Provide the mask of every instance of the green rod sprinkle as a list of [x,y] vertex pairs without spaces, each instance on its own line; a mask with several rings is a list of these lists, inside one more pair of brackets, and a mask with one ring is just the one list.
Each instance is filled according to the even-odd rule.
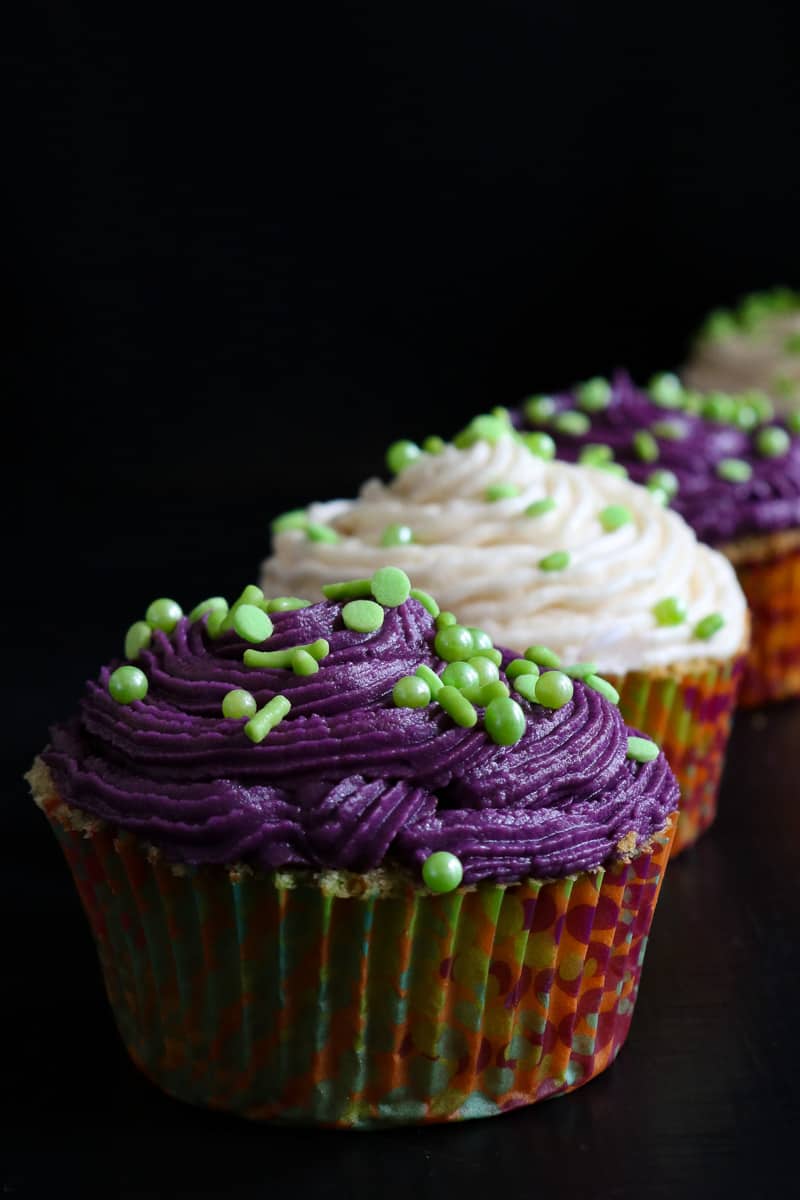
[[539,569],[543,571],[559,571],[568,567],[571,560],[569,552],[565,550],[557,550],[545,556],[539,560],[538,565]]
[[438,675],[430,668],[426,664],[422,664],[415,669],[415,675],[427,684],[431,695],[435,699],[443,685],[442,681]]
[[323,594],[328,600],[337,602],[360,598],[369,597],[371,593],[371,581],[367,579],[357,579],[353,580],[327,584],[322,587]]
[[705,640],[709,639],[721,629],[725,626],[725,618],[720,612],[714,612],[701,619],[696,625],[694,629],[694,636],[700,639]]
[[267,602],[266,612],[270,614],[278,612],[284,612],[297,610],[312,606],[312,601],[306,600],[301,598],[288,596],[280,596],[272,599]]
[[291,709],[291,703],[284,695],[278,695],[271,700],[246,723],[244,730],[251,741],[257,744],[264,740],[270,731],[275,728]]
[[273,534],[277,534],[292,530],[305,530],[309,522],[306,512],[302,509],[296,509],[284,513],[280,515],[271,522],[271,530]]
[[659,755],[659,748],[654,742],[642,737],[634,736],[629,736],[627,740],[627,758],[637,762],[644,763],[653,761]]
[[554,510],[557,506],[555,500],[551,497],[545,497],[531,503],[524,511],[523,516],[530,518],[536,518]]
[[542,645],[532,645],[527,648],[524,653],[524,657],[530,661],[535,663],[541,667],[557,669],[561,665],[559,656],[553,651]]
[[614,705],[618,705],[620,697],[619,693],[615,687],[606,679],[594,673],[591,673],[583,677],[583,683],[597,692]]
[[520,493],[520,488],[515,484],[511,482],[500,482],[488,485],[484,494],[486,501],[494,502],[517,497]]
[[478,717],[477,711],[471,702],[455,687],[444,685],[440,689],[436,697],[438,703],[457,725],[464,728],[470,728],[476,725]]
[[440,614],[440,610],[437,602],[430,594],[422,589],[416,588],[411,588],[410,593],[410,597],[414,599],[422,605],[433,618],[437,618]]
[[319,664],[315,658],[307,651],[303,649],[298,649],[292,654],[290,662],[291,668],[294,674],[298,676],[304,677],[316,674],[319,670]]
[[596,674],[598,668],[596,663],[590,662],[578,662],[569,666],[563,666],[561,669],[563,673],[574,679],[579,679],[584,680],[586,676]]
[[207,599],[201,602],[193,608],[189,614],[189,620],[192,622],[199,620],[205,613],[215,611],[221,611],[226,614],[228,610],[228,604],[226,598],[219,596],[215,596]]
[[538,676],[539,672],[538,666],[530,660],[523,658],[519,658],[511,661],[508,665],[505,672],[508,679],[513,680],[522,675],[533,675]]

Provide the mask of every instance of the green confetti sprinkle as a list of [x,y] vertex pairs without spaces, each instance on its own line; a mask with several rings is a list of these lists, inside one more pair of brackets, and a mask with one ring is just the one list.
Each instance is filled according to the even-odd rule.
[[268,734],[281,722],[291,709],[291,702],[284,696],[278,695],[271,700],[246,723],[244,730],[249,739],[256,744],[264,740]]
[[636,736],[629,736],[627,739],[627,758],[640,763],[645,763],[650,762],[657,758],[659,753],[659,748],[655,743],[645,738]]
[[273,631],[273,624],[266,612],[252,604],[240,604],[233,613],[233,628],[240,638],[251,643],[263,642],[270,637]]
[[612,504],[600,511],[598,515],[598,519],[605,532],[612,532],[625,525],[632,522],[633,516],[630,510],[625,505]]
[[385,607],[399,607],[409,598],[411,587],[410,581],[406,573],[397,567],[387,566],[374,571],[371,581],[371,589],[373,597],[377,602]]
[[382,627],[384,620],[384,612],[381,606],[372,600],[359,599],[350,601],[342,608],[341,613],[344,624],[350,630],[361,633],[374,633]]
[[551,572],[563,570],[570,565],[571,557],[568,551],[564,550],[558,550],[550,553],[539,560],[538,565],[539,569],[543,571]]
[[653,613],[657,623],[664,626],[673,626],[683,623],[688,617],[688,605],[679,597],[674,595],[665,597],[657,602],[653,607]]

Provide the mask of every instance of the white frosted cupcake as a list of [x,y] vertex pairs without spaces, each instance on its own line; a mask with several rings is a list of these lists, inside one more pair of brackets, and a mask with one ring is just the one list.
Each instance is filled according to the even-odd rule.
[[[698,542],[690,527],[649,492],[608,470],[543,460],[495,420],[478,417],[470,435],[433,453],[408,454],[408,463],[388,485],[375,478],[364,484],[357,499],[319,503],[275,521],[274,553],[264,564],[261,581],[267,593],[319,596],[326,580],[366,577],[391,560],[448,609],[456,609],[464,624],[485,629],[496,643],[520,650],[539,643],[554,648],[564,665],[577,664],[575,673],[612,677],[625,721],[653,735],[662,745],[681,785],[682,803],[676,847],[683,848],[711,823],[747,637],[747,606],[732,567],[721,554]],[[547,435],[533,435],[529,444],[550,454],[553,445]],[[393,447],[396,466],[403,457]]]

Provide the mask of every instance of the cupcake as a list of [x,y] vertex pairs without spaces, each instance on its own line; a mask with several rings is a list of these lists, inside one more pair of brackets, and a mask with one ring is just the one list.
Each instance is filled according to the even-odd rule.
[[770,291],[747,295],[733,311],[718,310],[710,314],[696,337],[690,358],[682,374],[687,386],[702,391],[718,391],[738,393],[753,390],[763,391],[772,398],[777,410],[785,414],[800,412],[800,294],[786,288],[777,288]]
[[604,462],[605,467],[625,471],[665,501],[691,525],[699,539],[719,549],[734,565],[752,612],[752,641],[739,701],[747,707],[800,695],[800,441],[792,422],[775,419],[770,399],[759,393],[703,395],[684,391],[675,376],[664,375],[654,378],[648,391],[636,388],[627,375],[619,372],[611,384],[598,378],[562,396],[531,398],[513,417],[522,427],[548,431],[556,441],[559,457],[580,462]]
[[604,1069],[618,1054],[631,1020],[650,925],[674,831],[678,789],[663,755],[598,689],[545,666],[542,655],[514,660],[478,629],[466,630],[393,567],[360,582],[333,585],[318,605],[285,596],[269,601],[252,585],[230,609],[217,597],[183,617],[174,601],[156,601],[126,637],[125,655],[87,684],[77,717],[56,729],[28,778],[64,851],[95,937],[113,1015],[132,1059],[164,1091],[186,1101],[263,1120],[357,1127],[456,1120],[493,1114],[572,1090]]
[[391,483],[368,480],[356,500],[312,504],[307,511],[277,520],[273,554],[263,566],[262,586],[269,592],[292,591],[318,597],[326,577],[367,577],[381,564],[392,558],[469,626],[483,627],[498,643],[522,650],[544,644],[558,657],[550,662],[594,682],[598,673],[612,682],[625,721],[649,732],[662,746],[682,788],[676,852],[691,843],[712,821],[747,637],[745,600],[729,562],[698,542],[690,527],[652,494],[611,472],[572,466],[540,457],[554,449],[549,436],[536,434],[529,441],[538,455],[498,417],[478,418],[454,444],[424,454],[397,443],[388,455],[398,473]]

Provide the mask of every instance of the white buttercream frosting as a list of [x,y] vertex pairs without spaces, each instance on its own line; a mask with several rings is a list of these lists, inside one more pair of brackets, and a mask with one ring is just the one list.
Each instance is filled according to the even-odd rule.
[[800,311],[764,317],[753,330],[732,331],[723,336],[702,338],[698,342],[682,374],[685,384],[700,391],[723,391],[733,393],[756,389],[771,395],[777,411],[784,413],[800,408],[800,353],[786,349],[789,339],[800,336]]
[[[424,454],[388,485],[374,478],[365,483],[357,499],[312,504],[307,511],[310,521],[331,525],[341,536],[336,544],[310,540],[301,529],[276,534],[273,555],[264,563],[261,583],[267,595],[290,594],[319,599],[322,585],[333,580],[366,577],[383,564],[402,566],[415,585],[434,594],[441,607],[454,611],[462,624],[483,627],[497,644],[520,650],[533,643],[547,644],[567,661],[594,661],[602,672],[617,674],[703,658],[726,659],[737,653],[745,638],[746,602],[731,565],[721,554],[698,542],[690,526],[641,487],[603,470],[537,458],[510,436],[493,443],[482,441],[463,451],[449,446],[439,455]],[[688,619],[678,625],[658,625],[652,607],[666,596],[679,596],[688,606]],[[625,505],[633,520],[611,532],[605,532],[597,514],[610,505]],[[410,544],[385,548],[379,544],[386,527],[397,522],[411,527],[415,541]],[[707,641],[692,635],[697,621],[713,612],[722,613],[725,625]],[[557,550],[567,550],[571,559],[567,568],[551,572],[538,567],[541,559]],[[485,499],[488,486],[499,483],[517,485],[518,496],[494,501]],[[528,518],[524,509],[543,497],[552,497],[556,507],[543,515]]]

